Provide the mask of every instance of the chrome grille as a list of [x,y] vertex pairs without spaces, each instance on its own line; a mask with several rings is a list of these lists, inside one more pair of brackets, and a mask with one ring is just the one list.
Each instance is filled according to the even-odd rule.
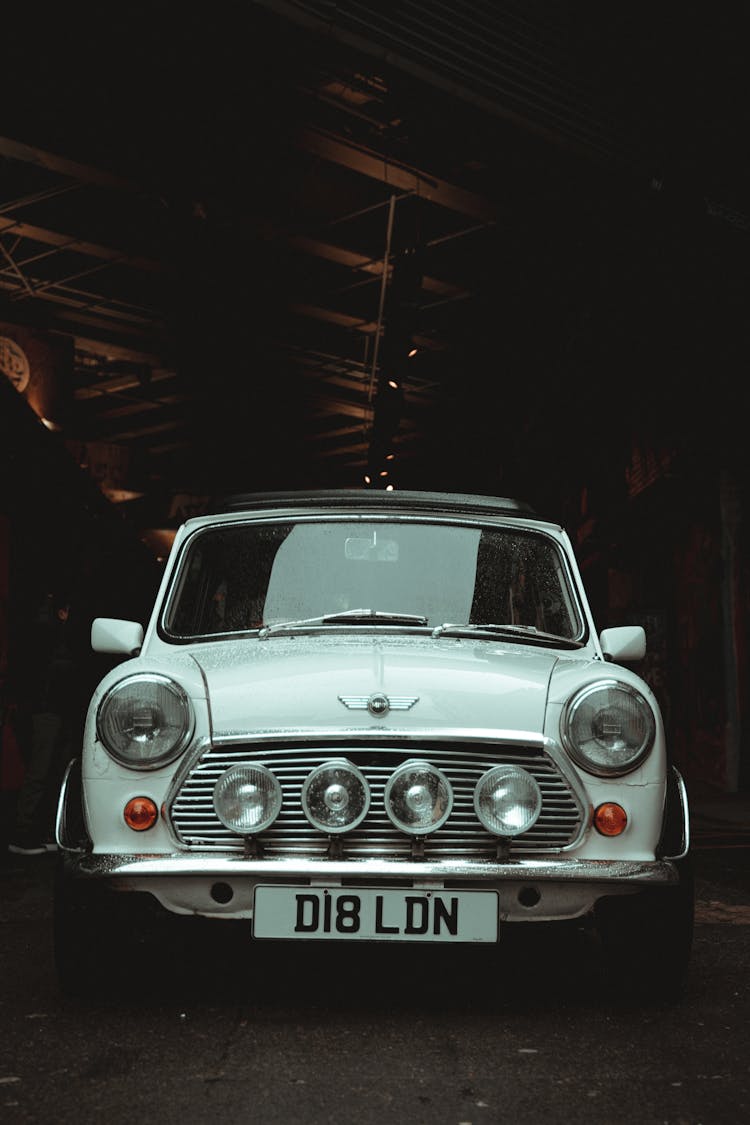
[[574,842],[581,830],[581,809],[567,781],[549,754],[540,747],[491,743],[380,745],[356,745],[292,746],[253,744],[221,744],[208,747],[186,773],[168,809],[174,833],[183,845],[198,850],[243,851],[244,840],[223,826],[215,814],[211,793],[219,776],[232,765],[250,761],[264,763],[281,783],[283,798],[282,809],[273,826],[259,837],[265,855],[323,856],[328,850],[329,838],[312,827],[302,812],[301,788],[312,768],[335,757],[345,757],[359,767],[371,788],[371,804],[366,818],[357,828],[341,837],[343,856],[411,856],[412,840],[394,828],[384,808],[384,787],[393,770],[404,761],[417,758],[429,761],[444,772],[454,789],[453,809],[445,825],[425,840],[424,858],[495,857],[498,839],[485,831],[474,812],[473,797],[477,780],[492,766],[509,763],[520,765],[536,778],[542,793],[542,812],[530,831],[511,842],[511,856],[556,851]]

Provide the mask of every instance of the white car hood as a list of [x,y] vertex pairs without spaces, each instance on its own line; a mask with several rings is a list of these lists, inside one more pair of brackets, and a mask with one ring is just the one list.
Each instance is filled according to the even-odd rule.
[[[558,656],[521,645],[453,638],[340,636],[311,635],[244,640],[208,645],[192,653],[205,678],[214,736],[227,736],[284,730],[431,729],[468,728],[478,733],[482,728],[542,732],[549,681]],[[380,693],[390,698],[391,709],[383,715],[373,715],[365,706],[369,697]]]

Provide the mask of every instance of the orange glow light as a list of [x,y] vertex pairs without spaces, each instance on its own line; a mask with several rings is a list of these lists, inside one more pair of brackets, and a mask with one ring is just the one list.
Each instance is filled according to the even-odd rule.
[[597,807],[594,813],[594,826],[600,834],[610,837],[618,836],[624,832],[628,822],[627,812],[618,804],[613,802],[605,802]]
[[127,802],[123,813],[126,824],[134,831],[140,832],[150,829],[156,823],[158,816],[157,804],[149,797],[134,797]]

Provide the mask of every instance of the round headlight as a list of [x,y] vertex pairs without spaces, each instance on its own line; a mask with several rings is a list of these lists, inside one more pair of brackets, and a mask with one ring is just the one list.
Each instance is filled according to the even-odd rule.
[[409,761],[398,767],[386,783],[384,798],[387,815],[395,826],[402,831],[414,835],[425,835],[435,830],[445,823],[452,809],[453,793],[449,781],[439,769],[424,761]]
[[311,824],[323,832],[337,834],[351,830],[363,820],[369,808],[370,798],[369,788],[364,777],[356,767],[345,759],[335,759],[317,766],[306,779],[302,788],[301,799],[304,812]]
[[499,836],[517,836],[529,830],[537,820],[542,806],[541,790],[535,778],[523,768],[513,765],[501,765],[488,770],[480,779],[475,789],[474,805],[477,816],[487,831]]
[[564,745],[574,761],[587,771],[600,776],[620,776],[633,770],[640,764],[653,746],[656,727],[653,711],[641,693],[632,686],[613,680],[592,683],[576,693],[567,704],[562,717],[561,734]]
[[191,737],[193,726],[192,709],[187,695],[180,685],[165,676],[156,674],[143,674],[127,678],[114,685],[104,696],[97,711],[97,736],[112,757],[125,766],[138,769],[154,769],[169,763],[181,753]]
[[265,765],[252,763],[232,766],[218,778],[213,790],[213,801],[218,818],[227,828],[241,835],[256,835],[267,829],[276,819],[282,804],[282,791],[279,781]]

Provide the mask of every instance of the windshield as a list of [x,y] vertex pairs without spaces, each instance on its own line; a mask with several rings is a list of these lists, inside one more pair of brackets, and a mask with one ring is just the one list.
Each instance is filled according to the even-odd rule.
[[543,534],[512,527],[481,527],[432,522],[375,520],[327,520],[228,524],[196,533],[184,550],[163,621],[165,634],[180,639],[235,633],[288,623],[309,627],[314,622],[323,628],[347,624],[347,618],[332,619],[351,610],[350,627],[433,628],[445,624],[505,624],[523,626],[573,642],[582,634],[582,621],[558,544]]

